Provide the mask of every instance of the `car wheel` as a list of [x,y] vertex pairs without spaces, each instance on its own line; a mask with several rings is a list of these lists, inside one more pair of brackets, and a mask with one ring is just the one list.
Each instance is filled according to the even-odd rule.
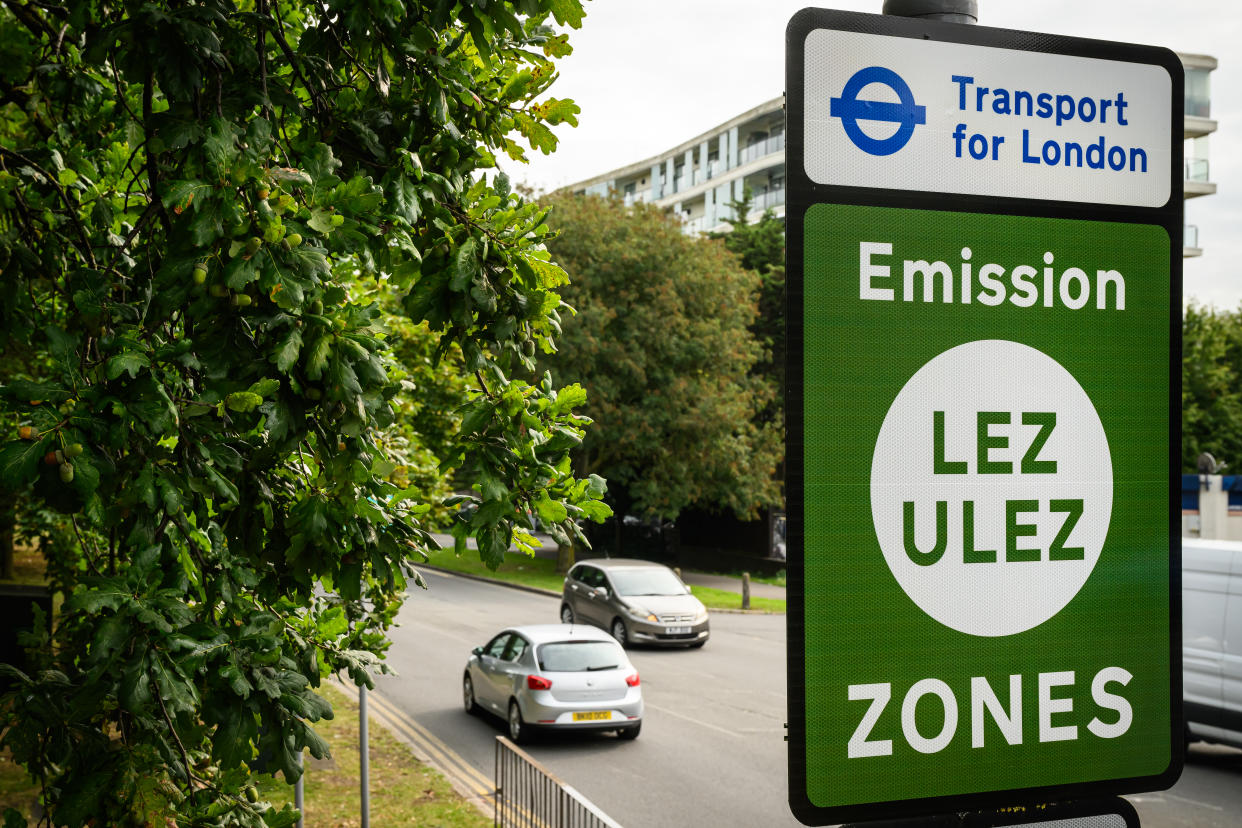
[[475,699],[472,678],[468,672],[463,679],[463,702],[465,710],[468,714],[474,714],[479,708]]
[[632,740],[637,738],[641,731],[641,721],[639,723],[628,727],[622,728],[618,730],[618,738],[625,740]]
[[611,628],[611,634],[622,647],[626,647],[628,642],[627,628],[623,620],[619,618],[615,618],[612,623]]
[[567,624],[573,624],[575,620],[574,613],[571,607],[567,604],[563,604],[560,611],[560,618],[562,623]]
[[510,740],[516,744],[522,744],[526,742],[528,738],[527,729],[523,720],[517,701],[515,699],[510,701],[507,720],[509,736]]

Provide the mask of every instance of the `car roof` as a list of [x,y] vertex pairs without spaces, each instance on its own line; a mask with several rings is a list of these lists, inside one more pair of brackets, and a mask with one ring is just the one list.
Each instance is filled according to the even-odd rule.
[[616,640],[607,632],[592,626],[581,624],[542,624],[511,627],[507,629],[513,632],[517,632],[533,644],[538,645],[543,643],[576,640],[612,642]]
[[603,559],[588,559],[580,563],[592,565],[605,570],[613,569],[634,568],[655,568],[668,569],[666,565],[655,562],[645,560],[622,558],[607,558]]

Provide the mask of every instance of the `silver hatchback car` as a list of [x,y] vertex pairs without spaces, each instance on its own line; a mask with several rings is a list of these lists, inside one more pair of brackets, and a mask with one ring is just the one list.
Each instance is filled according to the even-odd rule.
[[518,743],[526,741],[532,729],[616,730],[621,739],[634,739],[640,734],[643,712],[640,677],[623,650],[607,633],[586,626],[549,624],[514,627],[503,630],[483,646],[474,648],[466,666],[462,681],[464,707],[469,714],[483,709],[505,718],[511,740]]
[[613,558],[580,562],[571,568],[565,579],[560,616],[563,623],[588,623],[608,630],[623,646],[629,643],[643,643],[667,646],[701,647],[711,635],[707,610],[670,568],[650,561]]

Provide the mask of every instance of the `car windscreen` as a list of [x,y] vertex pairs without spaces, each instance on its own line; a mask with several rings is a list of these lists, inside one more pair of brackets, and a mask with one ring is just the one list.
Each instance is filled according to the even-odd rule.
[[663,568],[650,567],[646,568],[620,569],[612,570],[609,574],[619,594],[623,596],[666,595],[685,595],[685,590],[682,584],[670,570]]
[[539,669],[550,672],[577,672],[610,669],[616,668],[625,663],[625,657],[619,645],[609,641],[569,641],[543,644],[538,649]]

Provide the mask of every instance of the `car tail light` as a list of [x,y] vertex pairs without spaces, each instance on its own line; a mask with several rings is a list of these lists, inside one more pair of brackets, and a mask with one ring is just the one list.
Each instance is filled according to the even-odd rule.
[[540,676],[534,675],[527,675],[527,687],[532,690],[549,690],[553,684],[550,680]]
[[640,685],[640,678],[638,673],[634,673],[626,678],[626,684],[631,687],[635,687]]

